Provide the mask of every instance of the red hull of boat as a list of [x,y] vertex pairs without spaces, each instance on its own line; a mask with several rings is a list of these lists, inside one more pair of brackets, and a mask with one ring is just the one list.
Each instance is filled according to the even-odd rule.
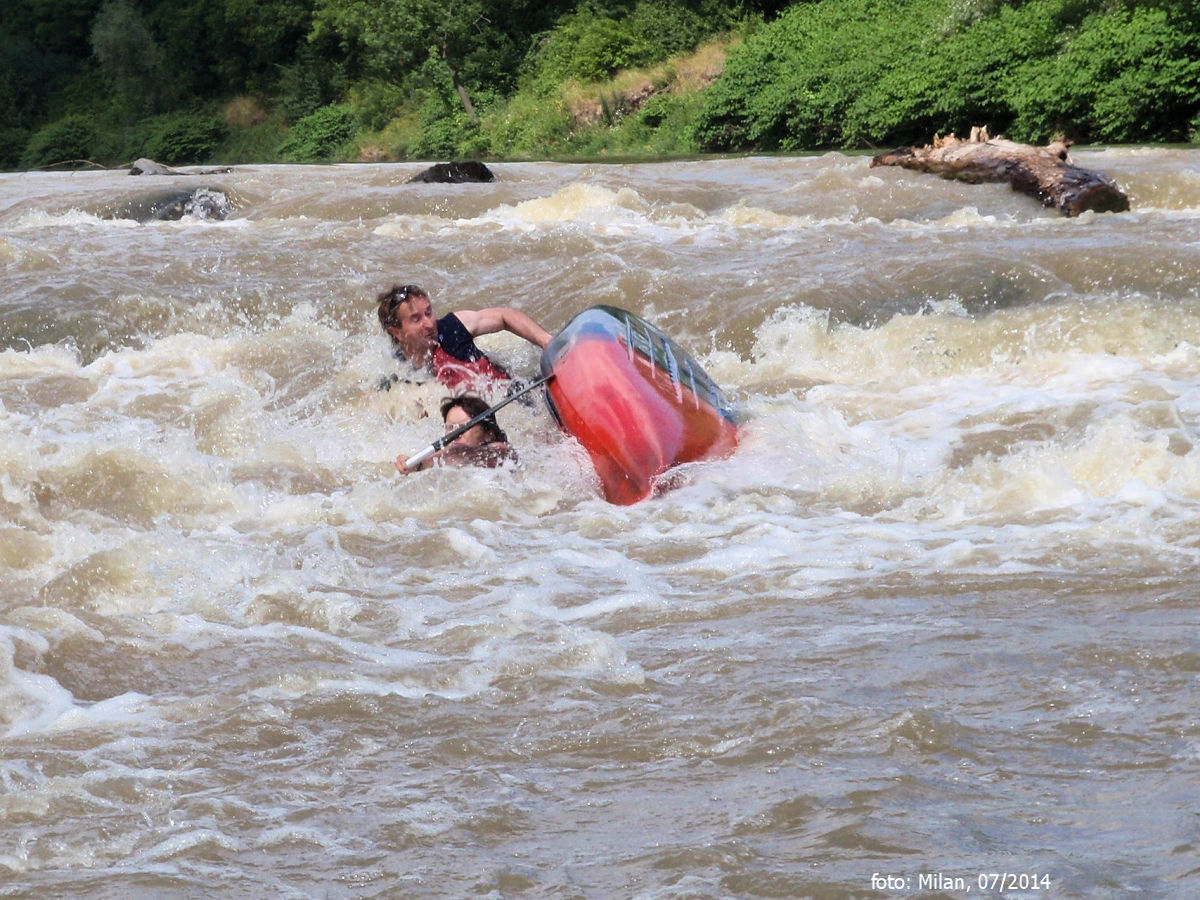
[[[721,398],[718,390],[696,364],[652,326],[623,311],[600,308],[574,333],[570,326],[557,336],[543,357],[543,372],[555,374],[546,391],[561,426],[576,438],[588,452],[608,501],[627,506],[652,494],[657,480],[675,465],[731,455],[737,444],[737,428],[728,412],[709,401]],[[669,365],[660,365],[643,353],[629,350],[628,321],[636,323],[638,337],[651,334],[660,346],[670,345]],[[610,312],[624,315],[610,322],[604,319]]]

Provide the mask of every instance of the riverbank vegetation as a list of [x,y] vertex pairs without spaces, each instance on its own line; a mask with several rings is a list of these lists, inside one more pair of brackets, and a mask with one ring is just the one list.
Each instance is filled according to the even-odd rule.
[[505,0],[205,0],[7,0],[0,11],[0,118],[0,167],[11,169],[85,164],[122,165],[143,156],[169,164],[676,156],[706,153],[864,149],[927,142],[934,133],[965,132],[978,123],[1015,140],[1041,143],[1059,134],[1079,143],[1195,142],[1200,124],[1200,5],[1193,0],[850,0]]

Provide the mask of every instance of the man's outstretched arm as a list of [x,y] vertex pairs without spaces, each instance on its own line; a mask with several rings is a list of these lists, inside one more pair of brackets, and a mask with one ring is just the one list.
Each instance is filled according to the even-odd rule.
[[543,349],[551,339],[552,335],[526,314],[511,308],[497,307],[474,311],[456,311],[455,315],[473,337],[504,331],[508,331]]

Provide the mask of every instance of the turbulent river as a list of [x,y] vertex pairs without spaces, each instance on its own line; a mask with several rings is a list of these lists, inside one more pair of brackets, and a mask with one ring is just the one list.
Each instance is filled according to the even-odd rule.
[[[495,184],[408,184],[424,165],[244,166],[224,174],[132,177],[122,172],[0,174],[0,897],[44,898],[521,898],[1196,897],[1200,883],[1200,150],[1127,148],[1076,152],[1076,163],[1112,177],[1131,199],[1130,212],[1066,218],[1003,185],[964,185],[839,154],[626,164],[497,163]],[[557,430],[541,399],[498,414],[521,456],[514,466],[398,475],[392,461],[440,435],[435,385],[377,386],[396,367],[375,316],[374,295],[396,282],[425,285],[438,312],[513,305],[553,331],[594,303],[626,307],[667,331],[725,388],[744,420],[734,456],[684,467],[669,491],[628,508],[604,502],[582,449]],[[179,219],[147,219],[148,195],[167,187],[206,188],[208,201]],[[537,374],[537,349],[504,333],[479,339],[482,348],[525,378]]]

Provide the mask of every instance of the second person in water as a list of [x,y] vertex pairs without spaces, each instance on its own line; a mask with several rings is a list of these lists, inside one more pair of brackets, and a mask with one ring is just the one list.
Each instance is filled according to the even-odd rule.
[[[407,455],[400,455],[394,463],[401,474],[409,474],[435,465],[497,467],[508,461],[517,461],[517,454],[492,414],[473,426],[436,454],[411,468],[406,465]],[[490,408],[478,395],[465,394],[460,396],[444,398],[440,407],[447,433],[467,423]]]

